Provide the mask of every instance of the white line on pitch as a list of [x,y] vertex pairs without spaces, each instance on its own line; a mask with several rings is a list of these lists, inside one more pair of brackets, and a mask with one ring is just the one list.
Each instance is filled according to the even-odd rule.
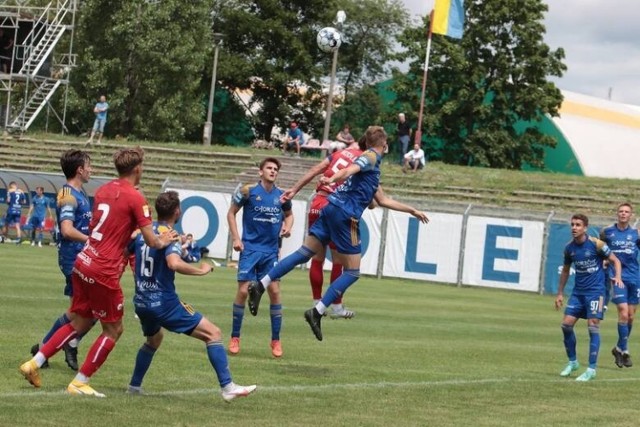
[[[562,383],[579,385],[577,382],[565,379],[542,380],[526,379],[498,378],[494,379],[458,380],[426,381],[410,382],[391,382],[313,385],[300,385],[278,386],[258,385],[258,392],[309,392],[340,389],[369,389],[392,388],[423,387],[433,387],[466,385],[512,383]],[[220,389],[208,388],[186,390],[173,390],[154,392],[144,392],[148,396],[173,396],[207,394],[218,394]],[[63,390],[57,391],[31,391],[0,393],[0,398],[25,397],[48,397],[58,395],[63,396],[67,395]],[[599,379],[589,384],[624,382],[639,382],[640,378]],[[121,393],[115,392],[112,396],[117,396]],[[125,396],[124,387],[121,395]]]

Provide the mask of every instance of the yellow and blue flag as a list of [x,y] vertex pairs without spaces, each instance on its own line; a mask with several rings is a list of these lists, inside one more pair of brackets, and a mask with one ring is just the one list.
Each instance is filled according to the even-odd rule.
[[435,0],[432,28],[432,33],[440,34],[459,39],[462,38],[464,21],[464,0]]

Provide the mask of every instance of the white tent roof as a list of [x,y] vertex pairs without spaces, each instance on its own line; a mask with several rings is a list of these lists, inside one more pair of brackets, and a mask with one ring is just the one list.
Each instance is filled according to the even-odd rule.
[[552,118],[555,124],[565,137],[575,154],[585,176],[591,176],[613,178],[627,178],[640,179],[640,107],[624,104],[567,91],[562,91],[564,98],[559,118]]

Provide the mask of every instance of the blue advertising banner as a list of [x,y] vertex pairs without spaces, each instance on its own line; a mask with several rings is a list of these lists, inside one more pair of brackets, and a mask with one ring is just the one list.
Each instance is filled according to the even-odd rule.
[[[551,223],[549,227],[549,233],[547,249],[547,255],[545,267],[544,288],[544,294],[557,294],[560,275],[563,264],[563,254],[566,246],[572,238],[570,225],[567,223]],[[572,266],[570,274],[565,290],[565,294],[569,295],[573,289],[575,272]],[[589,235],[597,237],[599,234],[600,227],[590,225],[588,233]]]

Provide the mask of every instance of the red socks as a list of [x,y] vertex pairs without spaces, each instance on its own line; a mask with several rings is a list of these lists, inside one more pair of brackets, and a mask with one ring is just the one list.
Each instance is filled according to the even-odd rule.
[[323,276],[323,262],[312,259],[310,268],[309,273],[310,281],[312,292],[312,297],[314,300],[318,300],[322,298]]
[[91,377],[102,365],[106,360],[108,356],[115,346],[116,342],[113,340],[101,334],[92,345],[87,356],[87,357],[79,371],[79,372],[88,377]]
[[49,340],[41,347],[40,351],[45,357],[47,359],[51,358],[54,355],[68,342],[77,336],[77,333],[72,326],[71,323],[69,323],[59,328]]

